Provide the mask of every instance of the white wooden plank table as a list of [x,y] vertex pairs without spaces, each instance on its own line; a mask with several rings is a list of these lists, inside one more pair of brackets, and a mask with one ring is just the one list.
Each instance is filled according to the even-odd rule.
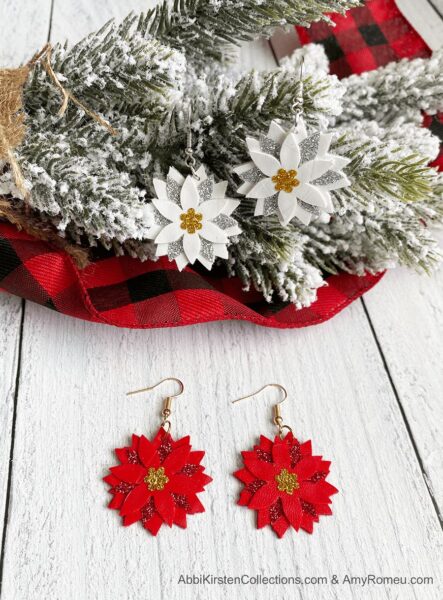
[[[440,600],[443,596],[441,522],[443,458],[442,437],[443,273],[429,279],[400,270],[388,274],[366,297],[324,325],[297,331],[268,330],[242,323],[216,323],[172,330],[125,331],[77,321],[15,298],[0,295],[0,558],[1,600],[74,600],[236,598],[351,599],[355,598]],[[174,406],[174,432],[191,434],[195,447],[206,449],[205,463],[214,480],[202,497],[207,512],[190,519],[187,531],[163,528],[155,539],[139,527],[121,528],[117,515],[105,509],[108,497],[101,478],[114,461],[112,448],[125,444],[133,431],[150,435],[156,432],[163,389],[128,399],[125,391],[151,384],[170,374],[184,379],[187,393]],[[287,385],[292,399],[284,407],[285,418],[301,439],[313,438],[314,448],[334,462],[330,479],[340,490],[333,503],[334,517],[323,519],[313,536],[289,534],[279,541],[271,530],[255,530],[253,513],[235,504],[240,485],[230,474],[240,466],[238,451],[249,448],[260,433],[273,434],[269,413],[274,395],[233,406],[228,402],[273,380]],[[124,2],[97,0],[2,0],[0,7],[0,65],[24,60],[49,38],[77,40],[111,17],[146,8],[146,0]],[[328,578],[328,583],[268,586],[179,584],[180,575],[254,576],[258,574]],[[436,48],[438,44],[438,12],[442,13],[442,0],[401,0],[402,9]],[[244,67],[272,68],[275,62],[266,41],[242,49],[241,58]],[[404,577],[408,584],[367,586],[330,583],[331,576],[346,577]],[[433,583],[410,585],[410,577],[432,577]]]

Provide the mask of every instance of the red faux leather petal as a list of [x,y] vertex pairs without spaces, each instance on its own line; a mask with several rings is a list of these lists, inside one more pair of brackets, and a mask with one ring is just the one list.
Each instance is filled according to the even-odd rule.
[[156,448],[146,437],[142,435],[139,440],[138,449],[138,455],[141,461],[145,467],[150,467],[153,461],[153,458],[156,452]]
[[111,467],[110,472],[121,480],[130,483],[140,483],[148,471],[143,466],[136,464],[123,464],[115,467]]
[[267,508],[263,509],[259,509],[257,512],[257,528],[259,529],[265,527],[265,526],[270,524],[270,515],[269,510],[270,509]]
[[297,495],[282,494],[281,497],[283,509],[286,517],[297,532],[299,529],[303,514],[299,499]]
[[128,494],[120,511],[120,516],[125,516],[133,512],[142,508],[148,501],[152,493],[148,488],[145,483],[141,483]]
[[[192,514],[204,511],[204,507],[196,495],[204,490],[206,485],[213,480],[204,471],[204,466],[200,464],[205,452],[198,450],[191,452],[190,437],[185,436],[176,441],[161,427],[152,441],[143,436],[132,436],[132,446],[117,450],[117,455],[124,463],[110,468],[111,473],[103,479],[111,486],[109,491],[112,495],[109,508],[119,509],[125,526],[140,520],[144,527],[155,536],[162,524],[175,525],[186,527],[186,514]],[[151,491],[143,480],[150,468],[155,469],[162,467],[167,478],[164,489]]]
[[143,525],[145,529],[149,530],[152,535],[156,536],[163,522],[162,518],[156,513],[154,513],[152,517],[149,520],[145,521]]
[[312,454],[312,444],[311,440],[309,440],[300,445],[300,451],[303,456],[311,456]]
[[190,446],[190,436],[188,435],[174,442],[173,443],[174,447],[175,447],[184,446],[182,445]]
[[248,484],[255,480],[255,476],[251,474],[248,470],[243,468],[235,472],[234,475],[235,477],[244,483]]
[[125,495],[120,493],[116,493],[111,500],[107,506],[111,509],[119,510],[121,507],[125,498]]
[[199,499],[195,494],[191,494],[188,496],[189,506],[188,513],[193,514],[205,512],[205,509],[203,505]]
[[[300,444],[290,431],[282,441],[277,435],[273,442],[261,435],[260,445],[254,447],[254,451],[242,451],[244,467],[233,474],[244,484],[237,503],[257,511],[257,528],[270,524],[279,537],[282,537],[289,527],[297,531],[301,528],[312,532],[312,522],[320,520],[318,516],[332,514],[329,508],[332,494],[337,493],[337,489],[325,480],[329,473],[330,463],[319,456],[312,456],[312,447],[310,441]],[[282,476],[276,482],[276,475]]]
[[188,460],[190,453],[190,445],[181,445],[172,451],[162,464],[168,474],[172,474],[177,472],[181,470]]
[[254,509],[262,509],[270,506],[277,500],[278,496],[278,491],[275,482],[269,482],[258,489],[253,496],[249,504],[249,508]]
[[311,503],[330,503],[330,496],[338,492],[336,488],[327,482],[323,480],[316,483],[305,482],[300,488],[300,497],[304,500]]
[[186,512],[185,510],[181,508],[176,506],[175,510],[174,523],[175,524],[180,527],[184,529],[188,528],[187,527],[187,519]]
[[103,481],[104,481],[110,485],[113,486],[117,485],[121,480],[115,476],[111,474],[107,475],[108,476],[103,477]]
[[312,534],[313,532],[313,525],[314,521],[310,515],[304,513],[301,522],[300,527],[306,531],[308,533]]
[[155,507],[157,511],[160,515],[166,524],[171,527],[174,520],[175,513],[176,507],[175,503],[169,491],[163,491],[161,492],[157,492],[153,494]]
[[127,448],[117,448],[116,450],[115,448],[115,453],[118,459],[122,464],[128,462],[127,457],[128,459]]
[[302,481],[310,478],[315,473],[323,470],[328,468],[327,472],[329,471],[329,467],[330,463],[327,465],[326,461],[322,461],[321,457],[316,457],[304,457],[298,462],[294,468],[294,470],[297,474],[299,481]]
[[258,478],[262,480],[269,481],[273,481],[276,475],[280,470],[280,468],[272,463],[265,462],[256,458],[248,458],[250,457],[244,459],[244,463],[247,469],[254,475]]
[[332,515],[332,510],[329,504],[315,504],[315,508],[318,514],[321,515]]
[[168,489],[172,492],[180,494],[193,493],[197,493],[203,490],[203,486],[198,482],[194,481],[195,477],[191,478],[185,475],[181,475],[177,474],[172,476],[168,485]]
[[273,444],[271,440],[266,437],[267,436],[260,435],[260,448],[265,451],[268,452],[272,452],[272,448]]
[[248,506],[252,496],[252,493],[246,489],[243,489],[240,493],[239,498],[237,502],[238,505],[243,506]]
[[273,529],[276,533],[279,538],[282,538],[285,533],[291,524],[288,521],[285,516],[281,516],[280,518],[275,521],[271,523],[271,525]]
[[289,446],[287,442],[277,438],[273,445],[272,452],[273,462],[281,467],[289,468],[291,463],[289,451]]
[[204,457],[205,453],[204,451],[192,451],[189,456],[189,463],[199,465]]
[[141,511],[139,510],[127,515],[123,518],[123,525],[125,526],[129,526],[138,521],[141,519]]

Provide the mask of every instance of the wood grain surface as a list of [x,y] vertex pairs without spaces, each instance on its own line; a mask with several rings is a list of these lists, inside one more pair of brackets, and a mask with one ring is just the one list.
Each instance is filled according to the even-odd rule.
[[[442,409],[443,315],[442,272],[430,279],[399,270],[390,274],[364,298],[326,324],[300,331],[273,331],[242,323],[216,323],[170,330],[139,331],[119,330],[74,320],[18,299],[0,295],[0,527],[3,533],[0,562],[1,600],[158,600],[224,598],[345,600],[358,598],[439,600],[443,597],[441,520],[438,509],[443,503]],[[201,497],[207,511],[189,520],[188,530],[163,528],[156,539],[139,527],[121,528],[117,514],[106,509],[108,498],[102,478],[114,460],[112,449],[126,443],[132,432],[153,435],[158,429],[162,398],[174,388],[166,386],[149,394],[126,398],[127,390],[149,385],[168,375],[183,378],[187,392],[173,406],[173,434],[190,434],[195,448],[206,450],[205,464],[214,481]],[[252,512],[235,504],[240,485],[230,474],[240,466],[239,452],[252,446],[259,434],[273,435],[270,407],[277,398],[274,390],[235,406],[229,402],[273,380],[283,383],[291,393],[282,413],[300,439],[312,439],[315,450],[334,462],[330,479],[340,490],[333,503],[334,517],[324,518],[313,536],[289,534],[279,541],[270,529],[256,531]],[[0,65],[26,59],[48,39],[76,41],[112,17],[122,18],[129,10],[142,10],[154,2],[103,0],[2,0],[0,7]],[[326,577],[329,581],[296,585],[179,584],[180,575]],[[267,41],[243,47],[238,58],[243,67],[273,68],[275,61]],[[332,575],[364,578],[371,574],[382,577],[405,577],[405,585],[331,584]],[[409,0],[410,20],[419,19],[432,5],[425,0]],[[432,577],[434,583],[411,585],[411,577]]]

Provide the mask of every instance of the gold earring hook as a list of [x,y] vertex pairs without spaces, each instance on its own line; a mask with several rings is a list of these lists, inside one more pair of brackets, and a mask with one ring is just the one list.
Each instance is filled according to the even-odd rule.
[[288,398],[288,393],[286,389],[283,385],[276,383],[271,383],[265,385],[255,392],[232,401],[234,403],[256,396],[264,390],[269,387],[274,387],[281,390],[284,395],[283,399],[281,400],[273,406],[273,413],[274,415],[273,420],[274,424],[278,427],[279,431],[280,438],[283,438],[283,432],[286,428],[286,430],[292,432],[292,429],[288,426],[283,424],[283,418],[282,420],[280,405]]
[[283,392],[284,395],[283,399],[277,404],[282,404],[287,398],[288,397],[288,393],[286,389],[283,385],[276,383],[270,383],[265,385],[258,390],[251,394],[242,397],[232,401],[232,403],[235,403],[252,397],[257,395],[267,388],[270,387],[275,387],[279,389]]
[[146,391],[150,391],[154,389],[163,383],[167,381],[174,381],[179,384],[180,388],[180,391],[176,394],[168,397],[172,398],[176,398],[184,392],[184,385],[182,381],[177,378],[173,377],[168,377],[159,381],[159,382],[152,386],[132,391],[129,392],[125,395],[132,395],[140,393]]
[[174,377],[168,377],[161,380],[157,383],[155,385],[140,389],[128,392],[126,396],[137,394],[146,391],[150,391],[154,389],[163,383],[167,381],[174,381],[179,384],[180,388],[179,392],[175,395],[171,395],[165,398],[164,406],[161,414],[163,418],[161,425],[164,429],[167,425],[166,431],[169,432],[171,427],[171,423],[168,418],[171,414],[172,400],[180,395],[184,392],[184,386],[183,382],[179,379]]

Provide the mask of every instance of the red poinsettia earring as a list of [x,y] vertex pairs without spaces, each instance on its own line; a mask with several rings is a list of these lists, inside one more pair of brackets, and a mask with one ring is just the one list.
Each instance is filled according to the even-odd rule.
[[175,378],[165,378],[154,386],[131,392],[128,395],[151,390],[165,381],[175,381],[181,386],[178,395],[166,397],[162,414],[162,421],[159,431],[151,442],[144,436],[132,435],[132,442],[130,446],[117,449],[115,451],[120,464],[110,468],[110,474],[103,479],[111,486],[109,490],[113,497],[109,504],[109,508],[118,510],[123,519],[123,525],[127,526],[139,521],[152,535],[156,535],[164,522],[170,527],[174,524],[186,529],[187,523],[187,515],[204,512],[204,508],[197,496],[212,479],[204,473],[204,467],[200,464],[204,455],[204,451],[191,451],[189,435],[175,441],[170,434],[171,423],[169,419],[171,413],[172,399],[183,393],[184,387],[182,382]]
[[300,528],[309,533],[313,533],[313,523],[318,522],[320,515],[331,515],[331,496],[339,491],[325,480],[329,472],[330,462],[323,460],[321,456],[312,456],[311,441],[300,443],[294,436],[291,428],[283,423],[280,406],[287,397],[287,390],[279,384],[267,384],[255,393],[233,401],[234,403],[254,396],[268,387],[278,387],[284,394],[283,400],[274,406],[274,423],[278,428],[278,433],[272,441],[264,436],[260,436],[260,443],[250,451],[242,451],[244,467],[233,474],[244,484],[238,504],[257,511],[257,529],[270,524],[280,539],[291,525],[297,532]]

